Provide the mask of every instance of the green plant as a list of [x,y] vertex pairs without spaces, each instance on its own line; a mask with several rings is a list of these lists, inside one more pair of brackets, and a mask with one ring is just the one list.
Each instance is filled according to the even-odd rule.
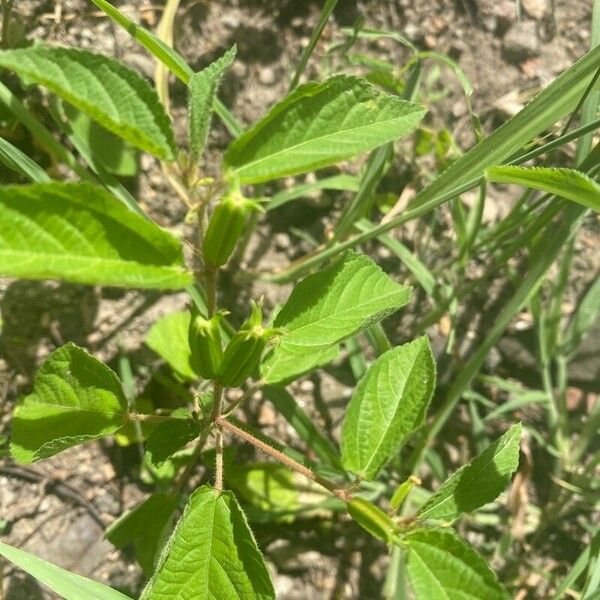
[[[518,167],[558,145],[556,140],[522,152],[533,138],[576,109],[593,85],[600,66],[600,50],[593,50],[546,89],[520,113],[461,157],[452,156],[402,213],[373,224],[373,195],[393,154],[393,143],[417,130],[426,110],[414,100],[416,86],[402,85],[401,97],[381,91],[365,78],[340,74],[296,87],[256,123],[244,131],[216,97],[221,77],[234,60],[235,48],[197,74],[163,41],[130,22],[105,0],[93,2],[126,29],[189,88],[189,136],[187,149],[176,148],[168,114],[147,81],[114,60],[77,49],[40,46],[0,52],[0,66],[52,92],[58,99],[53,111],[58,127],[66,128],[80,114],[136,149],[157,156],[187,206],[196,234],[193,270],[184,259],[181,241],[148,219],[130,193],[98,157],[78,126],[67,131],[85,166],[5,87],[0,86],[0,99],[49,151],[84,180],[76,183],[53,182],[41,168],[4,140],[0,159],[32,184],[0,187],[0,274],[30,279],[55,278],[82,284],[189,291],[190,309],[158,320],[149,334],[147,344],[169,364],[183,390],[181,406],[167,411],[132,406],[116,373],[71,342],[51,353],[36,375],[32,392],[17,405],[12,420],[11,454],[16,461],[29,464],[81,443],[109,436],[144,439],[144,466],[157,492],[112,525],[106,535],[119,548],[131,543],[149,581],[140,598],[271,598],[275,595],[268,571],[234,489],[254,517],[274,520],[319,507],[350,518],[393,553],[386,588],[387,597],[404,597],[404,578],[417,598],[447,597],[502,598],[507,594],[486,561],[450,527],[461,516],[497,499],[518,467],[521,426],[517,423],[439,484],[435,493],[418,495],[419,479],[429,448],[480,371],[483,360],[516,312],[533,300],[550,265],[568,243],[585,209],[555,199],[536,212],[521,203],[494,233],[481,231],[482,197],[466,216],[457,196],[489,181],[516,182],[599,210],[599,185],[578,170]],[[481,243],[498,264],[525,246],[504,245],[503,233],[511,228],[530,241],[530,267],[512,299],[501,309],[490,331],[456,375],[429,422],[427,414],[436,385],[436,367],[422,323],[409,342],[392,347],[380,322],[409,303],[412,288],[398,283],[357,248],[376,238],[396,252],[435,307],[431,315],[450,310],[466,292],[465,264]],[[250,302],[242,325],[235,328],[219,291],[220,271],[238,267],[237,255],[261,213],[272,210],[306,191],[290,190],[265,198],[260,184],[325,168],[371,151],[360,177],[339,175],[319,180],[312,188],[350,189],[357,193],[336,222],[332,237],[278,274],[241,273],[239,279],[258,277],[274,282],[300,279],[282,307],[265,316],[261,302]],[[284,389],[286,384],[337,359],[342,344],[358,346],[364,331],[375,359],[353,364],[357,383],[343,419],[339,450]],[[387,232],[451,200],[459,249],[453,281],[438,285],[440,278]],[[0,544],[0,553],[66,598],[125,598],[122,593],[66,572],[14,548]],[[304,441],[312,459],[276,442],[234,416],[259,388]],[[213,108],[236,137],[223,156],[220,176],[211,180],[201,169]],[[542,366],[549,377],[549,360],[565,361],[590,321],[583,310],[558,345],[543,346]],[[249,444],[274,460],[240,467],[226,453],[225,434]],[[327,491],[308,507],[298,502],[299,476]],[[189,494],[190,481],[200,460],[215,477]],[[424,60],[440,57],[416,52],[408,66],[406,82],[416,81]],[[594,150],[577,167],[593,177],[598,161]],[[242,387],[240,399],[226,404],[225,388]],[[552,421],[559,440],[567,435],[557,415]],[[575,131],[581,137],[598,125],[594,120]],[[560,224],[550,233],[542,228],[554,218]],[[329,15],[335,3],[327,2],[323,15]],[[584,453],[590,436],[581,435]],[[559,144],[574,138],[565,132]]]

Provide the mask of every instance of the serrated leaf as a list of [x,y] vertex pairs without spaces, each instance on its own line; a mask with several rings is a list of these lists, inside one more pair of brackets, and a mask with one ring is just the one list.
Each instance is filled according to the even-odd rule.
[[175,144],[170,122],[155,92],[144,78],[118,61],[102,55],[79,49],[54,47],[40,45],[0,52],[0,66],[11,70],[21,77],[42,85],[94,119],[107,129],[135,146],[164,160],[173,160],[175,155]]
[[488,181],[494,182],[520,185],[539,190],[562,197],[594,210],[600,213],[600,185],[585,174],[574,169],[558,168],[504,166],[497,166],[486,169],[486,177]]
[[193,279],[192,274],[184,268],[181,246],[177,239],[148,220],[132,212],[121,202],[101,187],[85,183],[51,183],[0,187],[0,276],[36,279],[56,278],[76,283],[142,288],[176,289],[186,287]]
[[273,326],[283,328],[285,332],[280,338],[274,352],[275,356],[281,350],[315,352],[336,343],[381,320],[405,305],[410,300],[410,288],[396,283],[367,256],[353,252],[349,252],[331,266],[305,278],[296,286],[275,319]]
[[256,183],[310,171],[331,165],[405,136],[414,130],[426,112],[423,107],[381,92],[363,78],[338,74],[322,83],[308,83],[300,87],[270,110],[264,117],[232,143],[224,157],[225,165],[236,172],[243,183]]
[[320,366],[324,365],[334,360],[339,355],[339,344],[333,345],[315,349],[308,354],[304,348],[279,347],[271,349],[262,361],[260,367],[261,379],[266,383],[284,385]]
[[495,499],[506,486],[512,474],[518,466],[520,441],[522,426],[518,424],[512,427],[500,438],[470,462],[462,467],[447,479],[419,510],[418,514],[421,518],[448,521],[455,519],[462,513],[471,511]]
[[428,339],[423,337],[388,351],[374,361],[356,387],[346,411],[342,426],[341,449],[343,466],[366,479],[374,479],[387,461],[396,455],[409,435],[423,423],[428,405],[435,385],[435,366]]
[[172,313],[158,320],[149,331],[146,341],[147,345],[166,361],[181,378],[189,380],[195,380],[199,377],[192,368],[191,359],[191,352],[188,339],[188,332],[191,318],[190,311],[185,310]]
[[65,570],[55,565],[45,561],[27,552],[0,542],[0,556],[2,556],[58,594],[65,600],[132,600],[129,596],[100,583]]
[[114,372],[105,365],[74,344],[69,343],[54,351],[41,366],[34,379],[33,392],[22,400],[13,413],[11,451],[15,460],[22,463],[29,463],[52,455],[72,446],[113,433],[125,423],[127,416],[127,402],[118,379]]
[[73,137],[81,145],[85,145],[85,153],[92,158],[94,165],[107,172],[122,177],[134,177],[138,170],[138,150],[99,124],[84,113],[68,104],[64,104],[63,109],[67,122],[66,126]]
[[432,529],[422,529],[407,534],[404,539],[408,546],[406,562],[409,581],[417,600],[430,600],[434,598],[442,600],[506,600],[507,596],[484,559],[450,530]]
[[220,58],[201,71],[191,76],[189,83],[189,105],[188,109],[189,121],[189,141],[192,161],[199,161],[207,140],[213,109],[213,105],[217,96],[217,90],[224,72],[234,61],[237,50],[235,45]]
[[191,495],[183,515],[176,527],[163,553],[157,571],[143,592],[140,600],[171,600],[175,598],[192,598],[196,600],[231,600],[274,599],[275,595],[266,567],[244,515],[232,493],[227,491],[219,493],[210,486],[202,486]]
[[160,423],[153,429],[148,438],[146,444],[146,448],[150,462],[156,467],[160,467],[165,460],[199,435],[200,431],[200,424],[196,421],[190,418],[173,418]]
[[178,499],[176,495],[154,494],[140,504],[119,517],[115,522],[110,525],[106,531],[106,537],[115,547],[122,549],[129,545],[133,545],[136,556],[145,574],[148,578],[153,572],[156,558],[161,546],[161,542],[165,541],[165,531],[168,527],[178,504]]
[[[153,55],[186,85],[193,74],[193,70],[179,54],[154,34],[131,20],[114,6],[105,0],[91,0],[94,4],[135,39],[139,44],[145,48]],[[215,110],[229,131],[236,137],[242,132],[242,127],[235,118],[217,98],[215,104]]]

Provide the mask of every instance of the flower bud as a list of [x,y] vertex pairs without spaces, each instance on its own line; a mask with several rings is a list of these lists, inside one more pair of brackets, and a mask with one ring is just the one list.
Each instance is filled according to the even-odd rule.
[[188,337],[191,354],[190,363],[195,372],[205,379],[214,379],[217,375],[223,356],[223,352],[220,334],[220,320],[224,316],[224,312],[219,312],[210,319],[206,319],[198,314],[192,316],[188,333]]
[[217,205],[209,221],[203,244],[203,253],[206,264],[216,268],[225,264],[231,255],[242,232],[248,216],[252,210],[262,210],[261,206],[256,202],[244,197],[238,189],[233,189],[226,194]]
[[263,328],[262,323],[262,315],[260,305],[252,301],[252,314],[242,326],[239,331],[234,334],[225,350],[218,378],[225,387],[238,387],[251,375],[257,366],[268,341],[280,331],[275,328]]

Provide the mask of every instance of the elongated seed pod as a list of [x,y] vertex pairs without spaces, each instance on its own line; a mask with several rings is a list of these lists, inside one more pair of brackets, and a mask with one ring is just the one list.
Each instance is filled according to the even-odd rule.
[[258,364],[267,342],[261,331],[252,329],[247,331],[238,331],[232,338],[225,350],[218,378],[222,385],[228,387],[238,387],[250,376]]
[[216,379],[223,356],[223,352],[220,334],[219,322],[222,317],[222,313],[218,313],[210,319],[206,319],[199,315],[193,316],[190,325],[188,333],[188,338],[191,354],[190,362],[193,370],[205,379]]
[[260,304],[251,300],[251,314],[231,339],[225,350],[218,377],[221,384],[226,387],[238,387],[253,373],[259,362],[267,342],[280,332],[277,328],[262,327],[262,309]]
[[414,475],[410,475],[408,479],[401,483],[395,491],[392,497],[390,502],[390,506],[391,510],[395,513],[401,506],[409,492],[414,485],[421,486],[421,480]]
[[388,543],[393,543],[396,530],[396,526],[389,516],[376,506],[364,499],[359,497],[354,497],[347,505],[349,514],[353,519],[373,536]]
[[233,190],[224,196],[217,205],[209,221],[203,244],[204,259],[207,265],[214,267],[219,267],[225,264],[231,255],[242,232],[248,216],[252,210],[262,210],[259,204],[242,196],[239,190]]

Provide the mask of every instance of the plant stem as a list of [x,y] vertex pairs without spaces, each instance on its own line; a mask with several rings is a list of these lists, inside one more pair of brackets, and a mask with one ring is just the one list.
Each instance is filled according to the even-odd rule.
[[346,503],[352,498],[346,489],[340,489],[332,482],[316,474],[312,470],[253,436],[253,435],[235,425],[220,415],[215,420],[217,426],[242,439],[289,468],[300,473],[311,480],[325,488],[342,501]]
[[160,422],[172,419],[173,417],[166,415],[147,414],[132,412],[128,414],[129,421],[140,422]]
[[173,487],[172,496],[178,496],[184,489],[191,476],[193,473],[201,453],[211,430],[210,425],[203,430],[198,438],[191,457],[180,477],[178,478]]
[[222,393],[223,389],[221,385],[215,382],[213,388],[214,392],[213,416],[213,420],[217,427],[215,447],[216,455],[215,487],[218,492],[223,491],[223,436],[220,424],[222,408]]
[[2,9],[3,13],[2,26],[2,35],[1,42],[2,48],[9,48],[9,42],[8,35],[10,18],[12,10],[14,0],[2,0]]

